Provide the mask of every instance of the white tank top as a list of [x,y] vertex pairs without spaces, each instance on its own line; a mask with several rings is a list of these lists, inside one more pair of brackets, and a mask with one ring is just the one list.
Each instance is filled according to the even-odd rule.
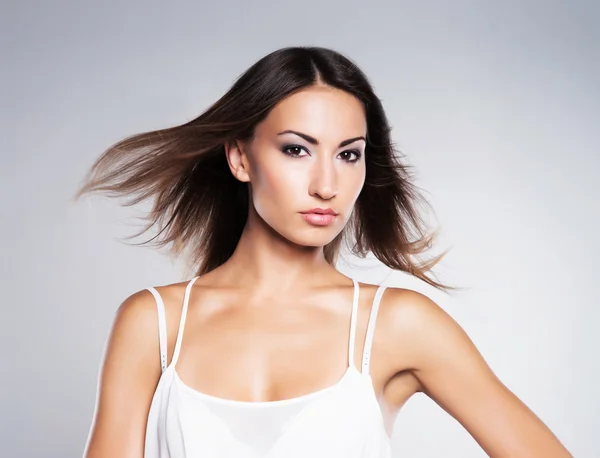
[[321,458],[391,458],[390,441],[369,372],[369,360],[378,306],[385,287],[381,285],[376,292],[367,327],[361,371],[354,364],[354,355],[359,289],[358,281],[354,280],[354,294],[350,328],[348,368],[340,380],[332,386],[306,395],[284,400],[257,402],[229,400],[204,394],[186,385],[178,376],[175,368],[180,352],[191,287],[198,277],[194,277],[187,285],[175,348],[171,363],[166,366],[166,328],[164,304],[156,288],[148,288],[156,300],[158,311],[160,353],[162,373],[152,400],[146,428],[144,458]]

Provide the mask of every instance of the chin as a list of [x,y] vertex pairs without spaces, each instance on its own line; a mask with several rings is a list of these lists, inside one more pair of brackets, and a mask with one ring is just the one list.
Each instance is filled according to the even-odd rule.
[[[333,241],[337,235],[339,235],[340,231],[333,228],[321,228],[316,230],[311,234],[304,231],[304,233],[297,232],[284,235],[284,237],[294,244],[305,247],[322,247]],[[313,233],[315,232],[322,232],[320,233]]]

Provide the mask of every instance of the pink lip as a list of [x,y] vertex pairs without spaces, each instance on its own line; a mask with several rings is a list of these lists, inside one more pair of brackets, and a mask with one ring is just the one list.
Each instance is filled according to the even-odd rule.
[[304,212],[300,215],[309,223],[318,226],[326,226],[330,224],[335,220],[336,216],[335,214],[327,213],[320,213]]
[[306,214],[311,213],[315,214],[332,215],[337,215],[337,212],[330,208],[322,209],[324,208],[314,208],[300,213]]

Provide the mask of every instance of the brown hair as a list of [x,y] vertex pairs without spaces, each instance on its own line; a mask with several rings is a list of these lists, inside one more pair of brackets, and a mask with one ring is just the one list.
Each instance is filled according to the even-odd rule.
[[354,254],[363,257],[370,252],[388,267],[408,273],[439,289],[456,289],[442,284],[427,274],[446,252],[426,261],[418,257],[431,247],[436,233],[427,234],[418,207],[430,206],[411,180],[410,166],[402,162],[391,141],[389,124],[381,103],[363,72],[347,58],[333,50],[317,47],[288,47],[273,52],[260,59],[238,78],[229,91],[197,118],[178,126],[139,134],[123,139],[104,152],[92,166],[75,198],[89,192],[105,192],[112,197],[126,196],[126,207],[153,198],[153,204],[144,228],[132,237],[140,235],[155,227],[158,233],[142,244],[154,243],[158,247],[169,246],[173,255],[187,254],[197,276],[206,273],[224,263],[234,252],[247,219],[249,201],[247,185],[235,179],[229,169],[225,154],[225,145],[234,140],[247,140],[252,138],[255,127],[280,100],[304,88],[319,83],[348,92],[361,101],[365,109],[367,125],[366,178],[351,218],[344,230],[324,248],[325,259],[331,264],[335,264],[343,239]]

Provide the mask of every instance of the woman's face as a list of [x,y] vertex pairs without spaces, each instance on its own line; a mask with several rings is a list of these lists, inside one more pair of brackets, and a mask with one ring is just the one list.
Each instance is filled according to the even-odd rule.
[[364,109],[360,101],[353,96],[340,90],[324,86],[312,86],[288,97],[276,105],[265,119],[256,127],[254,136],[250,143],[240,146],[234,154],[228,153],[232,165],[238,164],[236,176],[249,184],[251,203],[256,214],[279,234],[294,243],[305,246],[323,246],[330,242],[341,232],[351,215],[356,200],[363,186],[365,178],[365,141],[367,128]]

